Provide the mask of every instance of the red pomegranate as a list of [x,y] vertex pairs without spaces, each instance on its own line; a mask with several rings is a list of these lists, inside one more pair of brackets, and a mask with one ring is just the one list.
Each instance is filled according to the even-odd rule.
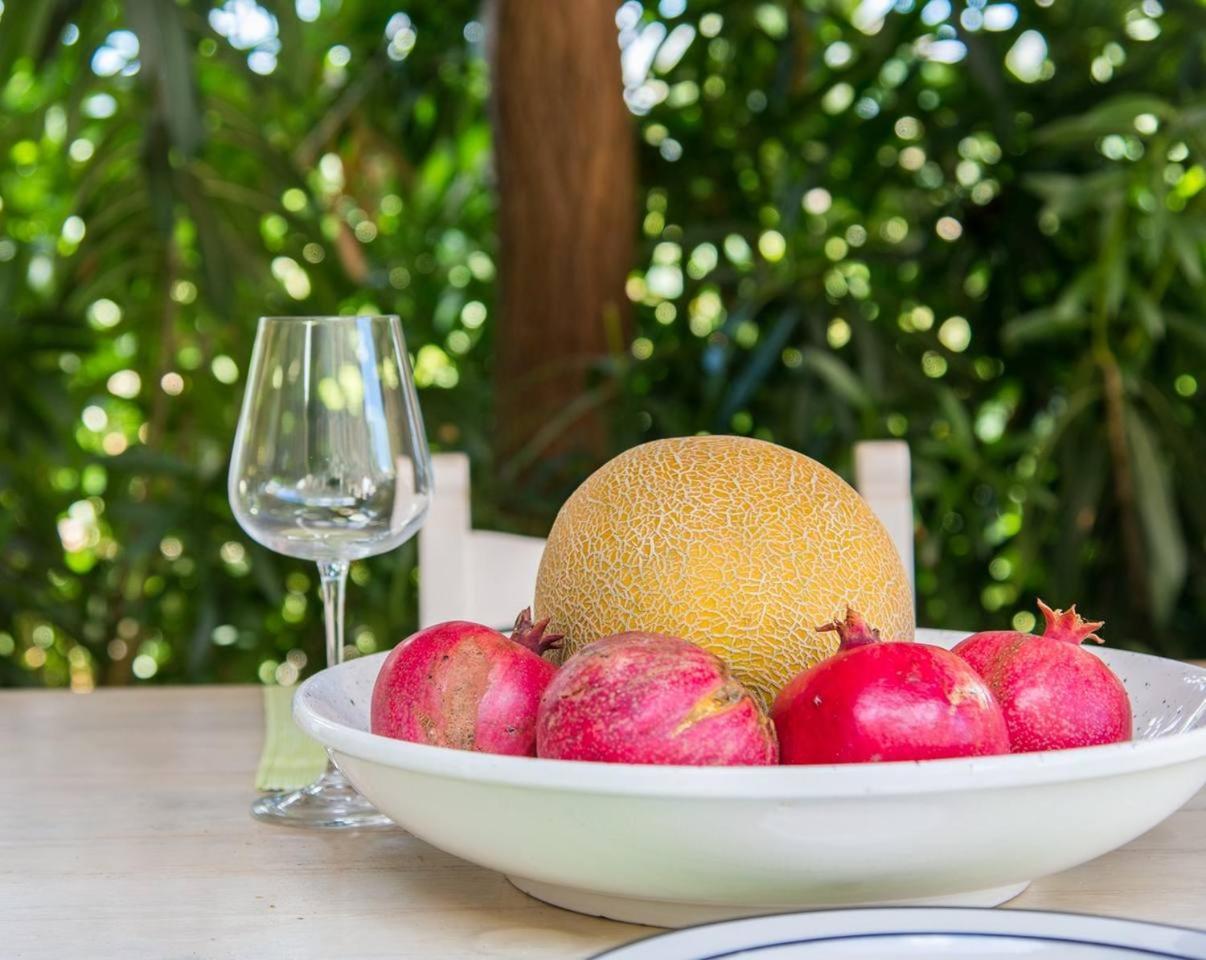
[[1008,727],[1012,752],[1028,752],[1106,744],[1129,740],[1132,734],[1131,704],[1122,683],[1106,664],[1079,645],[1087,639],[1103,642],[1095,633],[1104,623],[1084,621],[1072,606],[1068,611],[1053,610],[1040,599],[1037,604],[1047,623],[1042,636],[1013,631],[993,631],[976,634],[960,642],[953,650],[983,677],[1001,704]]
[[836,631],[841,639],[838,653],[795,676],[779,694],[770,713],[779,737],[781,761],[786,764],[828,764],[886,761],[905,761],[1008,753],[1009,745],[1003,713],[987,686],[966,663],[949,651],[922,643],[882,642],[877,630],[871,629],[859,614],[848,608],[846,618],[819,629]]
[[415,633],[398,644],[384,662],[373,688],[370,727],[372,733],[425,744],[488,753],[535,756],[536,713],[540,698],[557,668],[539,655],[560,643],[560,636],[545,635],[547,620],[534,624],[527,609],[517,619],[511,638],[480,624],[457,620],[441,623]]
[[777,751],[773,727],[749,692],[731,676],[723,661],[692,643],[673,637],[631,631],[605,638],[584,648],[564,664],[542,697],[537,724],[537,755],[544,758],[642,764],[715,765],[768,765],[776,763]]

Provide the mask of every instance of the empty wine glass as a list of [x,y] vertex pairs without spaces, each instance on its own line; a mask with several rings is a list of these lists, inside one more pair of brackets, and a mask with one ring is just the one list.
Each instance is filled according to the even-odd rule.
[[[431,489],[430,457],[398,316],[348,316],[340,317],[268,317],[260,318],[227,482],[229,498],[236,519],[250,537],[277,553],[317,561],[324,609],[327,665],[342,662],[344,645],[344,594],[349,561],[391,551],[413,536],[425,520]],[[263,796],[252,805],[253,816],[268,821],[321,828],[372,827],[391,823],[357,792],[331,762],[320,779],[299,791]]]

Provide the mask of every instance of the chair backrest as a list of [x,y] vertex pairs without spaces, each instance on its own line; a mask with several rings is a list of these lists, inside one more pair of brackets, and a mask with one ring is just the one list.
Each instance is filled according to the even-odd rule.
[[911,494],[911,460],[908,445],[903,440],[867,441],[856,443],[854,448],[856,488],[886,528],[901,557],[911,589],[915,589],[914,542],[915,531],[913,505]]
[[421,627],[451,619],[471,620],[495,627],[511,627],[519,610],[531,601],[544,542],[542,538],[471,529],[469,460],[463,453],[447,453],[432,456],[434,489],[426,521],[419,535],[419,611]]
[[[471,528],[469,459],[463,453],[433,455],[434,492],[425,524],[419,535],[419,610],[421,627],[450,619],[467,619],[497,627],[509,627],[521,607],[531,602],[544,539],[475,529]],[[910,487],[910,460],[908,446],[902,441],[878,441],[855,444],[856,487],[885,525],[902,558],[912,586],[914,521]]]

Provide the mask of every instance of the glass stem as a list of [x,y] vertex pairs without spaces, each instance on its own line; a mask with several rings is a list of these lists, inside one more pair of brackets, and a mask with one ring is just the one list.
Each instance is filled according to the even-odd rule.
[[324,610],[327,667],[337,666],[344,661],[344,625],[345,591],[349,565],[347,561],[318,562],[320,577],[320,587]]
[[[328,667],[337,666],[344,661],[344,631],[346,583],[349,565],[346,561],[330,561],[317,563],[320,574],[320,590],[323,604],[326,647],[326,662]],[[326,770],[311,788],[320,792],[332,789],[351,789],[343,775],[334,764],[328,753]]]

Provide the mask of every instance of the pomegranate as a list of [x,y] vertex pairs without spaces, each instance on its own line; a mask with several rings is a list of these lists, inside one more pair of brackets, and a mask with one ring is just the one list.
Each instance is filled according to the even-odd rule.
[[375,681],[371,706],[370,728],[373,733],[424,744],[489,753],[535,756],[536,713],[540,698],[557,668],[539,655],[559,644],[561,637],[546,634],[547,620],[532,624],[529,609],[519,615],[510,639],[492,628],[466,621],[451,621],[428,627],[401,641],[387,657]]
[[1013,753],[1106,744],[1129,740],[1132,734],[1131,706],[1124,686],[1106,664],[1079,646],[1086,639],[1103,642],[1095,633],[1104,623],[1084,621],[1072,606],[1068,611],[1053,610],[1040,599],[1037,604],[1047,623],[1041,636],[1012,631],[993,631],[976,634],[960,642],[953,650],[983,677],[1003,707]]
[[800,673],[781,691],[770,712],[780,740],[781,762],[789,764],[827,764],[884,761],[904,761],[1008,753],[1009,745],[1004,716],[988,687],[966,663],[949,651],[930,645],[908,642],[884,642],[859,614],[848,608],[846,618],[817,629],[838,632],[841,641],[838,653]]
[[731,676],[723,660],[685,640],[658,634],[631,632],[606,637],[587,646],[565,662],[542,696],[537,724],[537,756],[558,759],[643,764],[718,765],[772,765],[778,758],[773,727],[750,693]]

